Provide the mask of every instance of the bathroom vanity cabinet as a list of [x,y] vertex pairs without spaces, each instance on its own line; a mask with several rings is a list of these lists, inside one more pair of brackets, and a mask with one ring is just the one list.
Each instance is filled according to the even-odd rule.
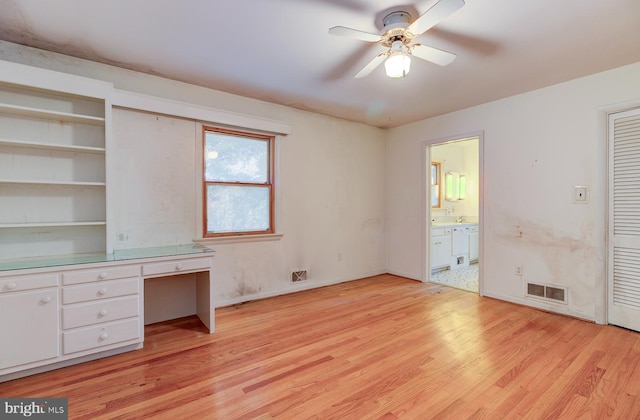
[[444,224],[432,225],[431,231],[430,250],[430,256],[431,270],[436,270],[444,268],[455,268],[457,261],[457,257],[461,257],[465,266],[469,264],[467,263],[478,260],[479,238],[478,224],[472,223],[454,223],[450,224]]

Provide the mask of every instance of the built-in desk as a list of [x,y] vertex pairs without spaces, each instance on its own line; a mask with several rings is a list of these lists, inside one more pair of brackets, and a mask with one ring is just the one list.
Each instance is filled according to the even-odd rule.
[[144,280],[148,279],[192,273],[196,279],[196,313],[211,334],[215,329],[215,317],[211,269],[214,251],[198,245],[189,245],[121,250],[108,254],[80,255],[0,261],[0,329],[2,336],[0,343],[0,382],[35,373],[141,348],[144,340]]

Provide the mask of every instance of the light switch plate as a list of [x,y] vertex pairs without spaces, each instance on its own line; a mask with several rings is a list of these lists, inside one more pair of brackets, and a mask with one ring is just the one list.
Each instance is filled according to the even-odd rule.
[[589,187],[587,186],[574,186],[573,193],[573,203],[576,204],[584,204],[588,203],[589,199]]

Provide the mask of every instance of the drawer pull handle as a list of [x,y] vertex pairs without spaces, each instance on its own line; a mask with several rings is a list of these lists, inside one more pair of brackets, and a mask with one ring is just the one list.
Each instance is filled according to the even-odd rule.
[[109,312],[105,309],[102,310],[98,313],[99,317],[105,317],[108,313]]
[[181,270],[183,268],[183,264],[180,263],[176,265],[176,270]]
[[50,303],[52,300],[51,296],[47,296],[40,300],[44,304]]
[[108,276],[109,275],[105,272],[101,272],[98,277],[103,280],[107,278]]
[[16,288],[17,286],[18,285],[14,282],[11,282],[7,284],[6,287],[7,290],[12,290]]
[[102,296],[106,294],[107,293],[107,289],[106,288],[102,288],[98,291],[98,295]]
[[100,341],[104,341],[105,340],[108,338],[108,334],[106,332],[102,332],[104,333],[100,334],[99,339]]

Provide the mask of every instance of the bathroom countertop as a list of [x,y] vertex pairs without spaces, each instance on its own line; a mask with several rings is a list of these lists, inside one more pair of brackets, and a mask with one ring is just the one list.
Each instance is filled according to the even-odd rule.
[[431,225],[433,227],[465,227],[476,226],[479,224],[476,222],[432,222]]

